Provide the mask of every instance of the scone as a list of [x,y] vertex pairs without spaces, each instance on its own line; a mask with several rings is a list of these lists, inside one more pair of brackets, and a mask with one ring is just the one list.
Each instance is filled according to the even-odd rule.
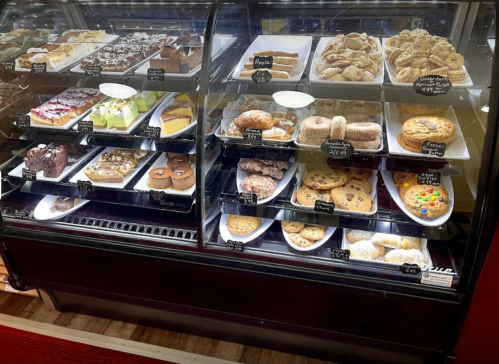
[[314,206],[316,200],[327,202],[333,202],[330,190],[317,190],[307,186],[301,186],[297,192],[296,198],[298,203],[302,205],[309,206]]
[[350,211],[369,212],[371,209],[372,201],[370,195],[362,190],[357,190],[348,186],[344,187],[335,188],[331,190],[331,197],[337,208]]
[[245,235],[249,234],[258,229],[261,225],[261,219],[257,217],[252,217],[237,215],[230,215],[227,219],[227,227],[230,232],[235,235]]
[[370,240],[373,233],[365,231],[359,230],[351,230],[346,234],[346,238],[351,244],[364,240]]
[[304,229],[300,231],[300,235],[305,238],[311,240],[316,241],[321,239],[325,237],[325,232],[322,228],[313,226],[307,225]]
[[436,218],[446,213],[449,209],[447,192],[442,185],[438,186],[422,185],[418,185],[410,188],[406,193],[403,200],[409,212],[418,217],[431,218]]
[[305,224],[304,223],[296,222],[281,221],[281,226],[283,230],[289,233],[298,233],[305,228]]
[[303,184],[314,189],[318,189],[323,190],[330,189],[341,186],[347,181],[346,175],[341,171],[337,169],[331,169],[329,170],[315,170],[307,174],[307,175],[303,181]]
[[308,247],[314,244],[316,242],[315,241],[304,238],[304,237],[297,233],[292,233],[288,235],[289,239],[296,245],[300,247]]

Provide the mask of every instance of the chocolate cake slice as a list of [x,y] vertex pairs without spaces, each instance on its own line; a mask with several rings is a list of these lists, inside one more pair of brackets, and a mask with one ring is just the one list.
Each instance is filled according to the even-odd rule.
[[76,202],[75,198],[62,197],[58,197],[54,202],[50,209],[51,212],[60,211],[65,212],[63,211],[67,211],[75,206]]
[[68,155],[66,150],[54,149],[45,154],[43,158],[43,168],[44,176],[50,178],[56,178],[61,174],[68,163]]
[[24,159],[25,164],[28,169],[37,172],[41,171],[43,168],[43,163],[44,157],[50,150],[45,144],[41,144],[36,147],[31,149],[27,152],[27,156]]

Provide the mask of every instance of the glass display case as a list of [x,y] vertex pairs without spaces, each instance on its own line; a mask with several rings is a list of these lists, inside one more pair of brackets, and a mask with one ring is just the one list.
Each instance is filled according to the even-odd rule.
[[[240,333],[262,338],[262,323],[272,322],[272,329],[312,337],[331,334],[329,339],[354,345],[327,349],[352,359],[359,347],[376,347],[376,339],[390,344],[379,349],[404,351],[405,344],[413,347],[412,355],[435,362],[452,355],[453,344],[499,216],[494,212],[497,159],[497,62],[494,57],[496,18],[494,2],[386,1],[75,1],[31,1],[1,2],[0,67],[1,253],[14,289],[38,288],[61,293],[59,302],[70,293],[191,314],[259,328]],[[361,301],[386,314],[395,313],[392,329],[375,334],[373,328],[384,324],[380,317],[366,323],[352,319]],[[316,306],[316,312],[302,313],[297,294],[304,291]],[[121,277],[132,264],[141,272],[125,287]],[[411,334],[401,335],[414,309],[420,313]],[[394,362],[417,363],[403,356],[395,356]],[[263,310],[257,298],[268,296],[268,306]],[[227,291],[235,293],[231,304],[222,298]],[[330,316],[333,309],[344,312],[343,318]],[[295,345],[318,345],[306,340]]]

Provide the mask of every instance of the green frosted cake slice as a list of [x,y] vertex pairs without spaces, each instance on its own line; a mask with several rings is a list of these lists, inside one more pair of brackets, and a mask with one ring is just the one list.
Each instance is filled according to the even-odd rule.
[[89,115],[89,119],[93,122],[94,126],[98,128],[102,128],[106,127],[107,123],[106,116],[106,111],[108,110],[109,106],[113,101],[114,100],[110,100],[93,106],[91,113]]
[[144,113],[150,110],[156,101],[156,93],[153,91],[141,91],[132,97],[132,98],[135,103],[136,103],[138,110],[140,113]]
[[137,106],[133,100],[115,100],[118,101],[122,101],[119,103],[115,102],[113,105],[111,114],[108,120],[108,128],[114,127],[120,130],[127,130],[130,126],[138,117],[138,111]]

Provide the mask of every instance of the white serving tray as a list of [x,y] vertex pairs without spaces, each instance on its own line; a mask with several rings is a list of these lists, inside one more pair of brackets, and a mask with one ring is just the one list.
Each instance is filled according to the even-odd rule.
[[[115,128],[110,129],[106,128],[102,129],[94,128],[94,132],[102,133],[115,134],[126,134],[124,135],[130,134],[141,124],[143,120],[151,114],[162,102],[169,94],[167,91],[166,93],[162,95],[148,111],[144,113],[138,113],[138,117],[134,121],[127,130],[119,130]],[[90,120],[89,115],[90,111],[83,120]],[[78,127],[76,124],[73,129],[78,131]]]
[[282,232],[287,243],[294,249],[300,251],[309,251],[314,250],[318,248],[328,241],[336,230],[336,227],[328,227],[323,238],[317,241],[312,245],[308,247],[300,247],[293,243],[289,238],[289,233],[283,230],[282,231]]
[[[370,183],[372,188],[372,192],[370,194],[371,198],[373,201],[372,211],[368,212],[364,212],[345,210],[341,209],[340,206],[335,206],[334,214],[355,215],[364,216],[368,216],[376,214],[378,206],[377,185],[378,177],[377,170],[373,170],[373,175],[368,179]],[[307,206],[299,204],[296,199],[297,193],[302,184],[303,179],[305,178],[308,173],[306,169],[307,164],[299,164],[298,168],[298,172],[296,176],[297,181],[295,187],[291,200],[291,204],[296,207],[301,209],[310,211],[314,211],[314,206]]]
[[341,84],[354,86],[371,85],[382,85],[384,81],[384,51],[382,48],[379,38],[375,37],[376,44],[378,45],[378,50],[382,55],[381,61],[379,65],[380,69],[372,82],[358,81],[335,81],[323,80],[319,78],[319,73],[316,68],[317,64],[322,60],[321,54],[324,49],[329,41],[336,37],[322,37],[317,45],[312,62],[311,66],[310,75],[310,79],[311,83],[332,84]]
[[[74,60],[70,63],[64,66],[57,69],[47,69],[47,73],[59,73],[71,68],[74,64],[81,61],[82,59],[99,51],[106,46],[114,41],[119,38],[119,35],[107,34],[102,41],[97,43],[97,47],[86,54]],[[16,66],[15,71],[20,72],[27,72],[31,73],[31,69],[23,68],[19,67],[18,61],[16,58]],[[79,43],[77,42],[67,42],[70,43]],[[83,43],[86,44],[88,43]]]
[[414,215],[409,212],[400,196],[399,191],[396,186],[393,177],[392,172],[388,171],[381,171],[382,177],[385,184],[392,198],[399,207],[409,218],[418,223],[422,225],[427,226],[436,227],[444,224],[450,217],[453,211],[454,203],[454,192],[452,182],[450,176],[441,175],[441,182],[447,191],[449,206],[448,212],[443,215],[436,218],[431,219],[425,218],[421,218]]
[[[391,64],[386,58],[384,58],[387,71],[392,84],[395,86],[409,87],[413,88],[413,83],[407,82],[409,83],[399,82],[396,79],[396,69],[395,65]],[[462,67],[466,72],[465,82],[462,84],[452,84],[452,88],[464,88],[473,86],[472,80],[464,64]],[[386,45],[385,43],[387,42],[389,38],[382,38],[383,50],[383,54],[385,53]]]
[[33,215],[35,219],[40,220],[55,220],[68,215],[75,211],[79,209],[89,202],[91,201],[82,199],[78,205],[66,211],[57,211],[53,212],[49,210],[52,205],[52,201],[58,198],[58,196],[51,195],[47,195],[39,202],[34,211]]
[[171,139],[183,134],[184,133],[190,131],[193,127],[197,125],[197,115],[193,115],[193,120],[190,125],[179,131],[170,135],[164,134],[161,124],[160,116],[164,108],[174,103],[174,98],[179,92],[174,93],[170,93],[167,98],[164,99],[157,107],[155,111],[151,117],[148,125],[152,127],[160,127],[161,131],[160,137],[166,139]]
[[298,60],[298,64],[294,65],[295,69],[290,73],[289,71],[290,79],[281,79],[273,78],[270,82],[296,82],[300,80],[309,58],[312,42],[312,36],[298,36],[276,35],[259,35],[248,48],[240,60],[238,64],[234,69],[232,78],[238,80],[247,80],[252,81],[251,77],[240,77],[239,74],[246,69],[244,69],[244,64],[249,62],[249,58],[253,56],[253,53],[268,50],[276,50],[290,52],[297,52],[299,55]]
[[272,224],[275,221],[271,219],[261,219],[262,223],[260,227],[252,233],[245,235],[235,235],[230,232],[227,227],[227,219],[230,214],[222,214],[219,225],[219,230],[222,238],[226,243],[228,240],[239,241],[244,244],[249,242],[255,239],[265,232]]
[[[133,189],[137,191],[141,191],[148,192],[152,190],[157,191],[162,191],[166,193],[164,194],[183,196],[191,196],[195,191],[196,186],[195,184],[191,187],[185,190],[177,190],[173,188],[173,184],[170,188],[164,189],[160,189],[152,188],[148,186],[147,182],[149,178],[149,171],[154,168],[163,167],[168,168],[167,163],[167,158],[165,153],[162,153],[160,156],[151,166],[144,174],[139,181],[134,187]],[[196,167],[193,163],[191,167],[195,176]]]
[[[384,259],[384,256],[377,258],[373,260],[368,260],[350,257],[351,261],[361,262],[369,264],[372,263],[373,267],[374,266],[384,267],[394,269],[392,268],[397,268],[401,265],[397,263],[386,262]],[[432,260],[429,251],[427,247],[427,239],[423,238],[420,238],[420,242],[421,250],[419,250],[423,253],[425,260],[425,264],[421,267],[420,267],[422,271],[426,271],[433,266]],[[349,250],[351,244],[346,237],[347,233],[353,229],[343,229],[343,236],[341,249]],[[391,248],[384,247],[385,251],[385,254],[394,249]],[[397,233],[392,235],[398,235]],[[371,236],[374,234],[372,232]]]
[[[284,169],[283,178],[280,180],[273,178],[273,179],[278,185],[276,189],[272,195],[268,197],[263,199],[257,200],[257,205],[264,204],[272,200],[280,194],[289,183],[293,177],[296,170],[298,166],[298,163],[289,163],[289,166],[287,170]],[[240,185],[245,177],[247,177],[253,174],[260,174],[258,173],[251,173],[240,168],[237,168],[237,188],[239,193],[243,192],[240,187]],[[243,158],[238,162],[244,162],[248,158]]]
[[102,152],[97,155],[78,172],[69,182],[76,185],[78,181],[87,181],[91,182],[93,186],[116,189],[123,189],[143,167],[153,157],[155,153],[151,152],[149,155],[142,158],[138,161],[136,168],[131,171],[124,179],[122,183],[106,183],[96,182],[92,181],[85,175],[84,170],[86,166],[98,163],[99,157],[103,154],[107,152],[112,152],[117,148],[111,147],[107,147]]
[[[35,178],[39,181],[60,182],[70,174],[76,169],[78,168],[93,155],[100,148],[96,146],[88,147],[87,153],[79,159],[69,158],[68,160],[68,164],[63,171],[58,177],[54,178],[49,178],[44,176],[43,171],[38,171]],[[22,178],[22,169],[27,167],[24,162],[7,174],[10,176]],[[50,148],[54,148],[54,145],[52,143],[48,145]]]
[[[215,35],[220,42],[215,43],[220,45],[212,51],[212,60],[214,60],[227,49],[235,42],[237,38],[233,36],[223,35]],[[193,68],[187,73],[165,73],[165,77],[176,78],[190,78],[194,76],[198,73],[202,65],[202,61],[200,64]],[[146,63],[142,64],[143,65],[134,71],[135,75],[140,75],[147,76],[148,69],[150,68],[150,62],[149,59]],[[152,58],[161,58],[157,55]]]
[[449,106],[446,112],[446,118],[452,121],[456,126],[456,137],[447,148],[443,157],[427,154],[417,153],[409,151],[400,146],[396,137],[402,133],[402,124],[398,121],[400,111],[396,103],[390,102],[385,103],[386,123],[387,137],[389,152],[391,154],[398,155],[415,156],[423,158],[434,158],[449,159],[468,160],[470,157],[459,123],[452,107],[453,106]]

